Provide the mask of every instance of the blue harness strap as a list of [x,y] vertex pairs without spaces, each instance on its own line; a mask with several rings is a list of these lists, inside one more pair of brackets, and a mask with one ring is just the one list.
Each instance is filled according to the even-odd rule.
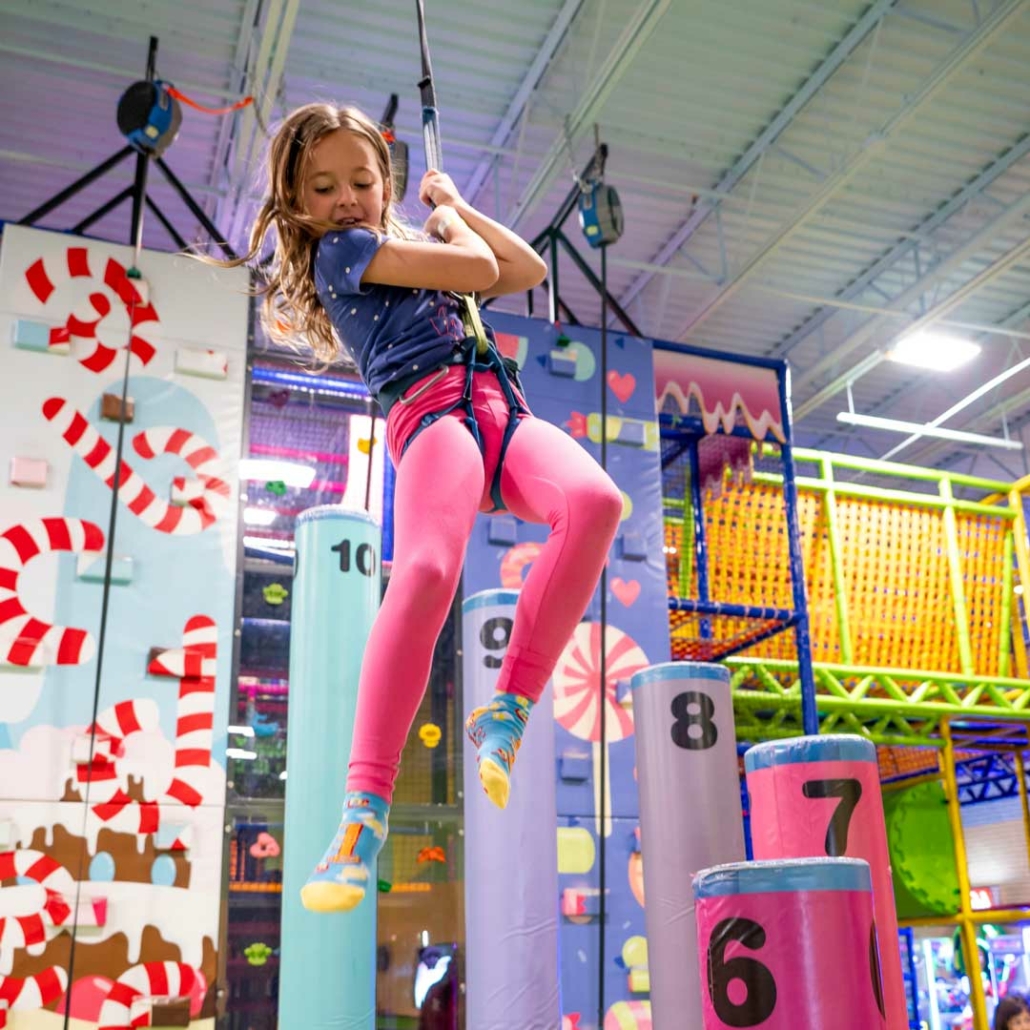
[[[484,453],[484,444],[475,414],[472,399],[474,376],[476,372],[492,372],[496,375],[508,406],[508,420],[502,440],[498,461],[491,483],[490,495],[494,505],[489,514],[507,511],[501,493],[501,477],[506,453],[522,415],[530,414],[528,410],[520,401],[514,390],[511,371],[493,344],[483,355],[476,354],[474,338],[465,352],[466,377],[462,397],[456,402],[443,409],[425,414],[418,427],[406,441],[402,455],[420,433],[440,419],[458,411],[462,413],[464,422],[481,453]],[[409,398],[399,397],[398,403],[410,403],[424,391],[420,390]],[[438,379],[434,378],[429,381],[424,389],[428,389]],[[439,373],[440,378],[448,366],[444,366]]]

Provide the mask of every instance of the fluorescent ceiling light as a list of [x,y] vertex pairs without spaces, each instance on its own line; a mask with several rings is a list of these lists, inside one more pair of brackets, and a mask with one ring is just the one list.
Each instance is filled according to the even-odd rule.
[[887,353],[890,360],[907,365],[945,372],[953,370],[972,360],[981,350],[979,345],[959,337],[946,335],[932,330],[920,330],[900,339]]
[[278,513],[273,509],[249,506],[244,509],[243,515],[244,523],[250,526],[269,526],[277,519]]
[[1023,450],[1022,442],[944,428],[939,426],[859,414],[852,412],[838,412],[837,421],[854,425],[933,437],[1009,450]]
[[316,468],[297,463],[270,459],[243,459],[240,463],[240,479],[265,482],[274,481],[282,481],[285,485],[303,489],[309,487],[315,478]]
[[248,750],[236,748],[226,748],[226,757],[241,760],[254,760],[257,756],[256,752]]

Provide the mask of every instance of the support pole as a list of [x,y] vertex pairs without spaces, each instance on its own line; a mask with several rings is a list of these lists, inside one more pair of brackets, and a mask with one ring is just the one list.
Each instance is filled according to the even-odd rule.
[[958,643],[961,667],[964,675],[971,676],[975,673],[969,629],[968,608],[966,602],[958,535],[957,518],[951,481],[946,476],[940,480],[940,493],[946,504],[944,511],[944,532],[949,571],[956,635]]
[[19,220],[18,224],[30,226],[66,201],[109,171],[132,153],[134,149],[130,144],[126,146],[86,173],[63,190]]
[[1030,804],[1028,804],[1028,794],[1026,784],[1026,774],[1022,751],[1018,749],[1013,753],[1014,765],[1021,806],[1024,833],[1027,850],[1027,856],[1030,860]]
[[945,746],[938,756],[945,786],[949,819],[953,836],[956,867],[960,896],[960,911],[958,916],[964,961],[968,976],[974,1026],[987,1028],[988,1024],[985,994],[980,968],[979,951],[976,938],[976,929],[971,906],[969,875],[955,769],[954,745],[949,719],[942,719],[940,724]]

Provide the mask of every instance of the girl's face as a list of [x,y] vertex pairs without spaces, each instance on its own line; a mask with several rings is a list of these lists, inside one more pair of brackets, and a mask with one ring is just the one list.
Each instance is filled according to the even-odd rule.
[[1030,1030],[1030,1012],[1024,1011],[1010,1018],[1007,1022],[1007,1030]]
[[311,216],[344,227],[361,225],[377,229],[382,229],[384,208],[389,199],[389,188],[384,182],[374,148],[366,139],[345,129],[337,129],[319,140],[311,149],[302,185],[301,196],[305,211]]

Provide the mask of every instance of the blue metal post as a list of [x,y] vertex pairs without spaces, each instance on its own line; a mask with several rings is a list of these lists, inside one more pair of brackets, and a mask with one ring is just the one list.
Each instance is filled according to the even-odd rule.
[[[703,505],[703,494],[700,473],[698,438],[694,437],[689,442],[688,449],[690,469],[690,487],[694,533],[694,548],[697,572],[698,600],[705,602],[710,601],[709,588],[708,563]],[[702,639],[709,640],[712,636],[711,620],[703,616],[700,620],[700,630]]]
[[792,446],[793,436],[790,391],[790,368],[784,361],[778,378],[780,402],[786,443],[781,446],[788,534],[789,561],[792,593],[797,620],[795,630],[802,698],[802,719],[805,734],[819,734],[819,722],[816,704],[814,673],[812,663],[811,644],[798,513],[798,497]]

